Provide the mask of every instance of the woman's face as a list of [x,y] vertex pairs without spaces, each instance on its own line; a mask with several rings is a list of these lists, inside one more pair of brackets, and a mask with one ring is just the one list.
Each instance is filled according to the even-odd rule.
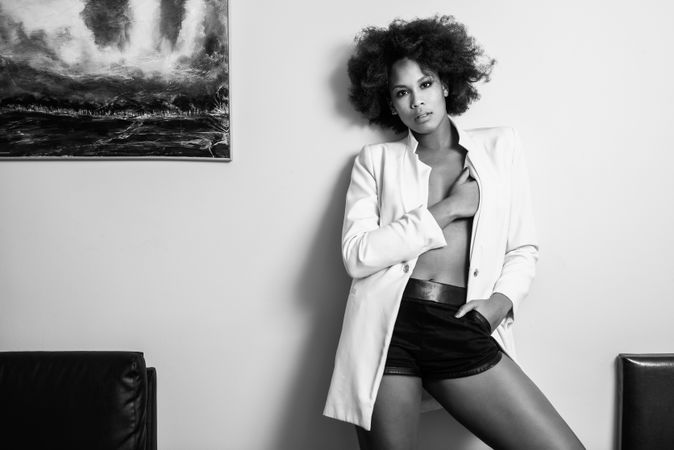
[[392,109],[400,118],[403,123],[414,132],[421,134],[426,134],[436,130],[447,117],[445,102],[446,90],[435,72],[421,68],[416,61],[405,58],[397,61],[391,67],[389,78],[389,90]]

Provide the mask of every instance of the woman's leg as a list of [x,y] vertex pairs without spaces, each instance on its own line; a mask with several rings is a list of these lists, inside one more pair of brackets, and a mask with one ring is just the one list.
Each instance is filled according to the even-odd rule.
[[462,378],[428,381],[424,385],[430,394],[434,396],[445,409],[467,428],[486,443],[495,449],[515,449],[519,450],[534,449],[558,450],[565,449],[584,449],[582,444],[544,395],[521,369],[508,357],[504,355],[498,364],[482,373]]
[[367,431],[360,427],[356,427],[361,450],[410,450],[416,448],[422,389],[421,378],[413,376],[395,375],[384,375],[381,382],[377,396],[372,417],[371,430]]

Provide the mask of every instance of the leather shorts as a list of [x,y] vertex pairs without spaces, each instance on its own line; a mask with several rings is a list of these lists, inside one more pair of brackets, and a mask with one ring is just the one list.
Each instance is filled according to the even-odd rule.
[[423,379],[432,380],[465,377],[485,371],[497,364],[502,356],[501,348],[491,335],[490,323],[478,311],[472,310],[461,318],[455,318],[454,314],[466,301],[466,288],[430,281],[410,279],[404,291],[389,348],[384,371],[384,375],[400,375],[417,376]]

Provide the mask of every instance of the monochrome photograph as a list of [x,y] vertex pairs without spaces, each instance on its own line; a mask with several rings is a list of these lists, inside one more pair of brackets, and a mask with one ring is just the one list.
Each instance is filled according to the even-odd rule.
[[673,2],[665,0],[470,1],[348,0],[0,0],[0,449],[141,450],[674,450],[674,340],[672,286],[674,159],[671,132],[674,113]]

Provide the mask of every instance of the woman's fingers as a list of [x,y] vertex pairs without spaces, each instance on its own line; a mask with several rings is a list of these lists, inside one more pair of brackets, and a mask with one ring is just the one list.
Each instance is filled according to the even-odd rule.
[[472,180],[473,182],[476,178],[476,176],[473,168],[471,167],[473,166],[467,166],[465,169],[469,171],[469,177],[473,179]]
[[473,300],[472,300],[461,306],[458,310],[455,315],[455,318],[460,318],[462,317],[470,311],[476,308],[477,307],[477,303]]
[[470,176],[470,172],[468,167],[465,167],[457,179],[455,183],[465,183],[468,179]]

